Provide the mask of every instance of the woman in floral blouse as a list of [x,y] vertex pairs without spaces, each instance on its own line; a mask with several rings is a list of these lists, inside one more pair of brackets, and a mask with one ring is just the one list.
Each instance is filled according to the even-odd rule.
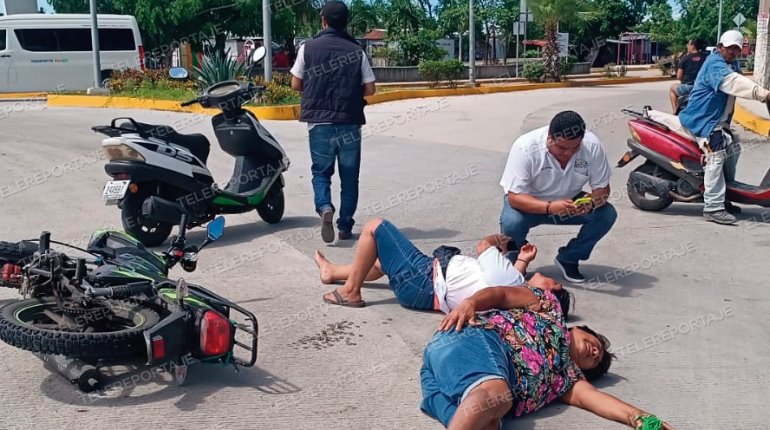
[[[498,430],[504,417],[518,417],[535,411],[557,399],[590,411],[604,418],[626,424],[639,429],[647,413],[616,398],[601,392],[588,382],[605,374],[609,368],[612,360],[607,339],[585,326],[567,328],[558,300],[552,293],[532,286],[525,288],[488,288],[480,291],[464,301],[444,318],[438,331],[425,349],[421,374],[423,398],[421,409],[451,430],[460,429]],[[670,425],[663,423],[663,429],[674,430]]]

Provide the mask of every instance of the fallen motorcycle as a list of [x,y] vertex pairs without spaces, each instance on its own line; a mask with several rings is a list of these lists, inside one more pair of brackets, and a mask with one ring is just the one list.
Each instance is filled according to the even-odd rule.
[[[110,364],[142,363],[151,366],[172,364],[176,384],[183,385],[190,361],[247,367],[254,366],[257,356],[258,322],[251,312],[200,286],[188,284],[182,279],[173,282],[167,277],[169,270],[179,262],[186,271],[195,271],[199,251],[224,233],[224,218],[219,216],[207,225],[207,239],[199,246],[186,246],[185,231],[188,216],[179,204],[152,197],[144,203],[146,212],[151,212],[166,222],[178,222],[179,232],[166,252],[156,253],[146,250],[138,240],[122,232],[103,230],[94,233],[86,250],[51,240],[50,232],[43,232],[39,239],[14,244],[0,243],[1,286],[17,288],[25,299],[0,307],[0,340],[14,347],[32,352],[85,393],[102,388],[105,379],[99,369]],[[74,258],[51,247],[52,242],[88,254],[90,258]],[[250,341],[236,340],[236,332],[247,332]],[[236,347],[249,352],[239,359],[234,352]],[[37,241],[37,250],[29,245]]]

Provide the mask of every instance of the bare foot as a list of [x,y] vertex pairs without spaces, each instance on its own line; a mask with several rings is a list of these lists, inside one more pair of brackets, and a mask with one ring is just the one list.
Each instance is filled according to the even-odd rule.
[[316,250],[315,252],[314,259],[319,268],[320,279],[323,284],[331,284],[335,282],[332,276],[331,263],[326,258],[320,251]]

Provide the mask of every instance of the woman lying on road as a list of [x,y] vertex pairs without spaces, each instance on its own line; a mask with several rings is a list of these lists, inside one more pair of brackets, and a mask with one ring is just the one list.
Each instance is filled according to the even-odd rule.
[[607,419],[623,423],[633,428],[656,428],[658,422],[662,429],[673,430],[671,426],[643,411],[597,389],[589,382],[607,373],[612,360],[607,339],[585,326],[567,328],[558,302],[552,293],[526,284],[525,288],[485,288],[467,299],[445,316],[432,340],[425,348],[421,376],[423,398],[421,410],[451,430],[469,429],[498,430],[504,417],[518,417],[535,411],[556,400],[585,409]]
[[[534,245],[528,244],[522,247],[515,265],[504,256],[513,245],[509,238],[498,234],[485,237],[476,247],[477,258],[461,255],[453,255],[443,267],[440,259],[426,256],[392,224],[386,220],[374,219],[365,224],[358,243],[353,263],[349,265],[335,265],[329,261],[317,250],[314,258],[319,267],[321,280],[325,285],[344,280],[344,286],[323,296],[326,303],[362,308],[366,303],[362,300],[361,289],[364,281],[374,281],[386,275],[397,298],[404,307],[426,310],[440,310],[447,313],[465,299],[480,290],[492,286],[519,286],[525,283],[523,275],[531,261],[535,258],[537,251]],[[534,282],[546,289],[561,289],[559,285],[549,278],[536,275]]]

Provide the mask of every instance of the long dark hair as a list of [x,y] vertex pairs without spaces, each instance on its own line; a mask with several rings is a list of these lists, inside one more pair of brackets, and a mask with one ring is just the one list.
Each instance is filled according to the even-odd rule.
[[[601,344],[603,349],[603,354],[599,363],[596,367],[589,369],[581,369],[587,380],[592,381],[597,379],[604,375],[609,371],[613,358],[616,358],[614,354],[610,353],[609,350],[611,345],[608,339],[604,336],[596,332],[587,326],[583,325],[584,326],[575,326],[578,328],[597,338]],[[574,329],[576,327],[571,327],[570,330]]]

